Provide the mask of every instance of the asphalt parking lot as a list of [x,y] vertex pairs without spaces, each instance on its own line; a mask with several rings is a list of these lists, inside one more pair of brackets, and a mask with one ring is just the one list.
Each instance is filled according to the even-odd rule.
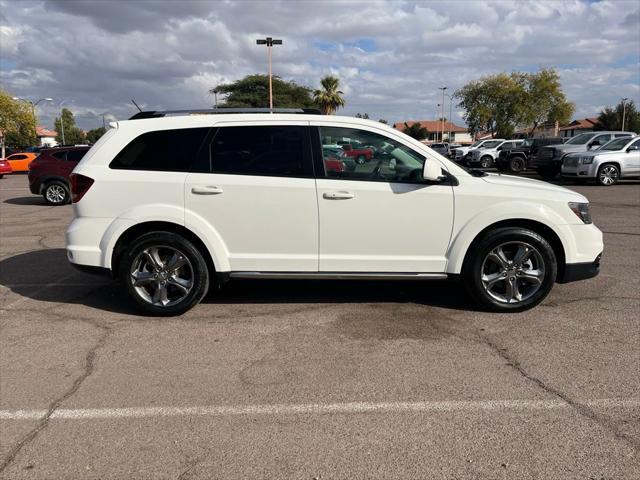
[[626,182],[610,188],[568,185],[590,197],[594,221],[606,234],[601,275],[589,281],[556,286],[548,299],[535,310],[509,316],[476,311],[458,285],[449,283],[322,282],[241,282],[230,284],[179,319],[146,318],[133,314],[114,283],[74,271],[66,262],[63,233],[72,215],[71,206],[49,207],[28,192],[26,176],[17,175],[0,181],[0,479],[252,478],[334,479],[347,478],[640,479],[640,182]]

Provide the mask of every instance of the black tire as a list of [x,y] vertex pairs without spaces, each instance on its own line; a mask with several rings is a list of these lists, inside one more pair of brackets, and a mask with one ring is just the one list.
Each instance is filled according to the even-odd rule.
[[618,182],[620,175],[620,170],[618,166],[611,163],[601,165],[598,169],[598,172],[596,178],[596,184],[600,186],[610,186],[614,185]]
[[359,155],[356,160],[356,162],[360,165],[361,165],[365,164],[366,160],[366,156],[364,155]]
[[4,178],[4,174],[0,174],[0,179]]
[[[198,304],[209,290],[209,273],[206,262],[202,254],[192,242],[175,233],[158,231],[145,234],[132,241],[130,248],[123,253],[119,261],[119,277],[129,297],[138,310],[148,315],[159,316],[173,316],[182,314]],[[133,284],[132,272],[145,273],[154,273],[149,271],[138,270],[137,267],[144,251],[158,247],[160,252],[173,250],[185,256],[188,261],[182,268],[189,268],[191,280],[191,285],[190,289],[183,298],[179,298],[183,292],[165,276],[166,280],[164,289],[172,294],[165,297],[169,303],[163,306],[151,303],[155,298],[145,299]],[[152,280],[143,288],[152,290],[159,287],[158,282],[161,280]],[[165,267],[170,263],[168,256],[163,259],[161,252],[159,255]]]
[[540,176],[546,180],[552,180],[556,178],[560,172],[560,169],[556,167],[542,167],[544,168],[539,168],[537,171]]
[[70,203],[71,197],[69,186],[64,181],[55,180],[46,183],[42,191],[42,196],[47,204],[56,206]]
[[525,159],[519,156],[515,156],[510,158],[509,163],[509,170],[513,173],[519,173],[523,172],[526,168],[526,164]]
[[[537,233],[524,228],[507,227],[493,230],[488,232],[470,248],[462,272],[462,278],[469,293],[486,309],[497,312],[516,312],[529,309],[540,303],[547,296],[556,280],[557,272],[557,262],[555,254],[551,246],[547,240]],[[488,292],[483,282],[483,269],[490,269],[493,265],[487,257],[498,248],[502,248],[505,253],[516,252],[516,245],[525,245],[535,251],[522,265],[525,273],[518,271],[518,264],[512,265],[503,274],[496,263],[496,271],[489,274],[484,278],[490,278],[490,275],[496,275],[495,286],[497,292]],[[541,267],[537,264],[542,264],[544,272],[539,284],[530,283],[520,276],[529,271],[539,272]],[[517,286],[512,291],[521,293],[521,300],[508,302],[504,299],[509,296],[509,284]],[[500,293],[501,287],[505,290],[504,294]],[[502,295],[503,300],[496,299]]]
[[480,158],[480,167],[483,168],[490,168],[493,164],[493,159],[490,155],[486,155]]

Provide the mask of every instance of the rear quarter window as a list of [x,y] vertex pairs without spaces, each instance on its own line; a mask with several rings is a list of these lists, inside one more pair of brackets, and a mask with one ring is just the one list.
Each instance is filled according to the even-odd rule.
[[132,140],[113,160],[110,164],[110,168],[114,169],[183,172],[190,171],[202,154],[205,141],[210,130],[209,128],[191,128],[185,129],[166,130],[147,132]]

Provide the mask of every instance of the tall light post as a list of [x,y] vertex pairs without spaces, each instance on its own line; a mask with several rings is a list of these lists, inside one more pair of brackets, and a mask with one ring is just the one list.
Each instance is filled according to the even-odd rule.
[[36,138],[36,142],[37,140],[37,121],[36,108],[38,104],[44,101],[51,102],[53,101],[53,98],[48,97],[39,99],[35,102],[32,101],[28,99],[24,99],[19,97],[13,97],[14,100],[17,100],[26,102],[30,104],[31,104],[32,110],[32,114],[34,122],[34,131]]
[[273,39],[272,37],[268,37],[264,39],[257,39],[256,42],[259,45],[266,45],[268,52],[269,76],[269,106],[270,110],[273,110],[273,103],[272,80],[272,54],[271,50],[274,45],[282,45],[282,39]]
[[450,101],[450,114],[448,120],[449,129],[448,132],[448,142],[451,143],[451,138],[452,112],[452,102],[453,100],[451,95],[447,94],[446,95]]
[[441,87],[438,88],[441,90],[442,90],[442,126],[441,141],[443,141],[444,129],[444,102],[445,90],[448,88],[445,86]]
[[623,98],[622,99],[623,108],[622,123],[621,130],[624,131],[625,127],[626,106],[626,103],[628,99],[627,97]]
[[212,91],[214,95],[214,99],[215,109],[219,108],[218,107],[218,102],[217,95],[219,91],[217,87],[212,90]]
[[[439,103],[437,104],[436,115],[436,119],[438,119],[441,114],[440,110],[442,106],[443,109],[444,107]],[[435,138],[435,142],[439,141],[438,140],[438,136],[439,132],[437,130]]]

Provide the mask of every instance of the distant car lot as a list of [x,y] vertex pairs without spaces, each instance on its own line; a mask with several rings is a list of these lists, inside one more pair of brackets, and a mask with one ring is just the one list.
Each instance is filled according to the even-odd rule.
[[557,286],[541,307],[514,316],[476,312],[461,290],[449,285],[402,282],[233,282],[182,317],[158,320],[134,315],[113,283],[73,271],[64,256],[64,231],[71,217],[71,206],[50,207],[29,192],[26,175],[12,175],[0,182],[0,478],[252,478],[360,478],[364,477],[417,478],[430,471],[435,478],[638,478],[637,454],[640,443],[640,319],[640,181],[622,181],[612,188],[566,184],[590,198],[595,223],[604,231],[606,248],[600,276],[586,282]]

